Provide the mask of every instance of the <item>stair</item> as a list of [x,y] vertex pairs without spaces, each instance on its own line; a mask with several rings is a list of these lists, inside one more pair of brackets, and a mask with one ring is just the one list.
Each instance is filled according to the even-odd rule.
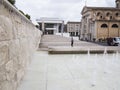
[[[39,48],[47,48],[53,46],[71,46],[71,38],[65,37],[58,35],[44,35],[41,40],[41,42],[39,46]],[[95,44],[88,42],[76,40],[74,40],[74,46],[92,46]],[[95,45],[96,47],[96,44]]]
[[63,37],[59,35],[44,35],[41,40],[41,42],[39,46],[41,48],[48,48],[48,46],[65,46],[68,45],[66,46],[70,45],[71,41],[71,38]]

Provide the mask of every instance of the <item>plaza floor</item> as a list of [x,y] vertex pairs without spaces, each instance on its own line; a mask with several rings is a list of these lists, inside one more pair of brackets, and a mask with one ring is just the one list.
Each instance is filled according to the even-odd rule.
[[18,90],[120,90],[120,62],[119,57],[120,59],[120,54],[109,54],[111,55],[105,54],[98,55],[96,54],[89,55],[91,54],[79,55],[81,54],[73,54],[63,55],[65,54],[57,55],[49,55],[47,52],[43,51],[38,51],[40,52],[36,52],[32,61],[31,62],[31,63],[27,68],[26,74],[21,84],[18,88]]

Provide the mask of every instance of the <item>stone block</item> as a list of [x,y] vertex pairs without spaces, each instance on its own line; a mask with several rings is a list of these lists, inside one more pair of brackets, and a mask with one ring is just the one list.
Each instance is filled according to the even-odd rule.
[[20,53],[20,44],[19,39],[17,39],[9,41],[9,50],[10,58],[8,59],[13,60],[14,58],[18,58],[18,57]]
[[13,84],[11,82],[7,81],[3,81],[1,85],[1,86],[0,90],[14,90]]
[[12,23],[10,19],[9,18],[2,15],[0,15],[0,41],[8,40],[12,39],[13,36],[12,31]]
[[[20,44],[19,39],[17,39],[9,41],[9,60],[12,60],[13,62],[13,66],[15,71],[16,71],[20,68],[19,64],[22,64],[19,62],[21,62],[20,58],[19,58],[21,53],[20,52]],[[23,52],[22,51],[22,53],[23,53]]]
[[25,72],[26,71],[22,68],[23,69],[18,70],[16,74],[17,76],[17,83],[19,84],[22,79],[23,79]]
[[14,20],[16,16],[13,14],[12,13],[11,18],[13,26],[13,39],[17,39],[18,37],[18,31],[20,27],[20,24],[22,24],[16,21],[14,21]]
[[[0,3],[0,15],[4,14],[3,13],[3,9],[4,11],[3,7],[4,8],[2,4],[3,3]],[[3,1],[1,0],[0,0],[0,2]]]
[[[0,90],[17,90],[17,87],[22,79],[25,73],[25,70],[26,66],[31,59],[32,55],[35,50],[37,45],[40,38],[40,32],[37,31],[40,31],[36,29],[32,23],[31,23],[17,12],[14,7],[14,10],[13,7],[9,6],[10,5],[6,3],[6,0],[2,0],[4,1],[4,4],[3,3],[0,3]],[[6,8],[4,5],[5,4],[6,4]]]
[[[6,73],[5,68],[2,64],[2,66],[0,66],[0,83],[1,83],[6,80]],[[0,88],[0,90],[1,90],[1,89]]]
[[[22,38],[21,40],[20,38],[20,56],[19,54],[20,63],[19,64],[20,66],[25,68],[29,59],[30,51],[32,48],[30,48],[28,42],[26,38]],[[24,53],[23,54],[23,52],[24,52]]]
[[12,60],[10,61],[6,64],[6,76],[8,81],[12,81],[15,75],[14,64],[13,66],[13,61]]
[[0,42],[0,66],[4,64],[8,61],[8,44],[7,43],[3,41],[4,42]]

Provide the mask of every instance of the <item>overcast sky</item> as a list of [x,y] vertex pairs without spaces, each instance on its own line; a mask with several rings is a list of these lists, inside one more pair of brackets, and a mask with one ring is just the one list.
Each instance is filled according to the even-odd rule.
[[[82,9],[85,5],[85,0],[16,0],[16,5],[18,8],[19,9],[23,11],[25,12],[23,13],[28,13],[31,17],[32,21],[36,21],[35,20],[40,18],[41,17],[53,17],[62,19],[66,21],[80,21],[81,17],[81,11]],[[115,5],[115,0],[87,0],[86,3],[87,6],[91,6],[104,7],[114,7]]]

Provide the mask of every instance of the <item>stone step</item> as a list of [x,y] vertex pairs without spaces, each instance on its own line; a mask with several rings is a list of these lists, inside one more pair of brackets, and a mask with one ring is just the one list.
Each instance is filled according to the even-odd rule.
[[60,46],[56,47],[58,46],[54,47],[56,46],[52,47],[53,46],[49,47],[48,46],[48,50],[49,54],[104,54],[117,53],[117,52],[120,53],[120,48],[118,47],[111,47],[113,48],[109,47],[99,46],[93,47],[95,46],[91,46],[87,47],[87,46],[82,47],[84,46],[78,47],[70,47]]
[[[58,35],[44,35],[42,38],[41,42],[70,42],[71,41],[71,37],[65,37]],[[73,41],[77,41],[79,40],[75,40]]]

